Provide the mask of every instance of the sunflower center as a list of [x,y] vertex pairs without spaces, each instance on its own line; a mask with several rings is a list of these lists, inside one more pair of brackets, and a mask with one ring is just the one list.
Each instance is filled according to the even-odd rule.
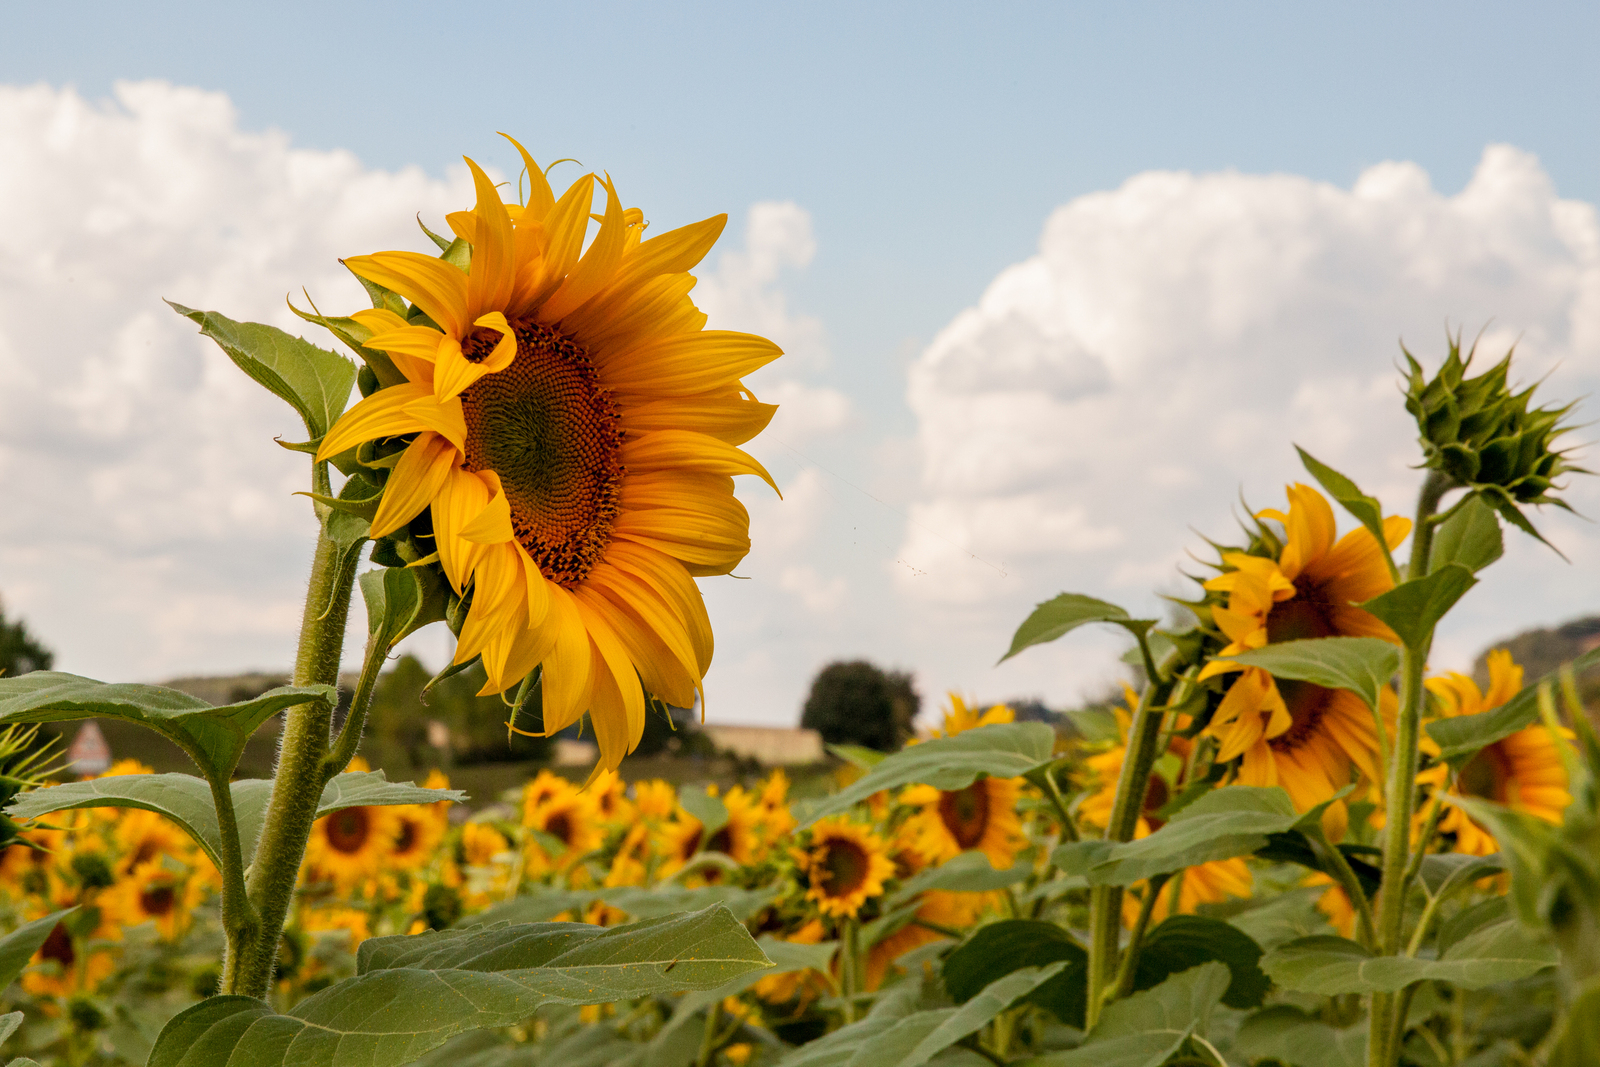
[[76,957],[71,936],[63,924],[58,923],[51,931],[39,951],[43,960],[54,960],[65,969],[69,968],[74,964]]
[[1339,632],[1334,619],[1334,603],[1321,583],[1307,581],[1303,579],[1296,586],[1296,595],[1273,606],[1267,618],[1268,641],[1272,643],[1283,641],[1337,636]]
[[1158,774],[1150,774],[1141,812],[1153,831],[1163,826],[1165,821],[1156,815],[1170,800],[1170,791],[1164,778]]
[[570,812],[562,811],[551,816],[547,821],[544,830],[561,841],[565,846],[570,847],[574,836],[575,830]]
[[326,837],[330,847],[341,853],[352,854],[359,852],[367,842],[371,832],[371,819],[364,807],[351,807],[332,814],[328,818]]
[[165,916],[172,912],[175,901],[175,888],[168,884],[147,886],[140,894],[139,900],[141,909],[146,915]]
[[980,779],[963,790],[941,792],[938,807],[940,818],[949,832],[963,850],[974,848],[981,840],[987,827],[990,799],[984,781]]
[[[603,555],[619,510],[623,473],[620,457],[622,438],[619,417],[608,391],[600,387],[584,348],[540,323],[514,323],[517,354],[507,369],[480,378],[460,395],[466,427],[466,470],[493,470],[499,475],[510,508],[513,533],[547,578],[569,588],[581,582]],[[482,359],[493,347],[489,339],[472,339],[462,348],[468,359]]]
[[732,855],[732,835],[729,827],[725,826],[710,837],[706,848],[710,851],[714,851]]
[[409,818],[401,818],[400,823],[400,828],[395,840],[394,851],[398,854],[405,854],[415,845],[419,837],[417,824]]
[[1507,800],[1507,785],[1511,775],[1497,744],[1493,744],[1482,749],[1464,765],[1458,776],[1458,787],[1464,795],[1486,798],[1502,802]]
[[1317,730],[1333,701],[1336,691],[1306,682],[1278,679],[1276,683],[1291,717],[1292,725],[1282,734],[1269,740],[1269,745],[1275,750],[1281,752],[1293,751],[1303,745]]
[[821,871],[819,881],[830,896],[846,896],[860,889],[866,880],[870,869],[869,856],[860,845],[852,841],[834,838],[826,843],[824,855],[819,864]]

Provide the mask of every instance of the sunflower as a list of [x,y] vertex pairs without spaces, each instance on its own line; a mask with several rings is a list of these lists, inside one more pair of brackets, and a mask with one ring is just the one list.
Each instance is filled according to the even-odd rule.
[[461,860],[465,865],[473,867],[488,867],[494,863],[495,857],[503,855],[511,849],[506,837],[491,825],[481,822],[468,822],[463,825],[460,843]]
[[598,817],[605,823],[612,826],[629,825],[634,822],[634,806],[627,798],[627,785],[615,771],[601,771],[587,787],[594,797]]
[[[755,995],[770,1004],[778,1005],[800,1000],[802,1012],[805,1004],[828,992],[827,979],[817,971],[804,969],[781,972],[759,979],[753,988]],[[781,939],[796,944],[813,945],[820,944],[824,939],[826,931],[821,920],[812,919]]]
[[886,853],[880,838],[867,827],[836,816],[819,821],[812,827],[809,844],[794,853],[798,868],[806,875],[809,885],[805,898],[815,902],[823,915],[853,919],[867,901],[882,894],[885,880],[893,877],[894,865]]
[[659,875],[665,877],[674,874],[690,862],[701,849],[703,842],[703,823],[679,806],[675,818],[659,825],[660,849],[663,859]]
[[627,830],[602,884],[606,887],[635,886],[644,884],[653,855],[650,830],[644,823],[635,823]]
[[919,847],[927,863],[941,863],[971,848],[983,851],[995,869],[1008,869],[1025,842],[1016,808],[1020,793],[1019,780],[981,777],[967,787],[957,790],[942,790],[926,785],[911,786],[900,797],[904,804],[923,809],[912,818],[920,834]]
[[[1393,631],[1373,615],[1355,606],[1394,586],[1379,544],[1364,526],[1335,541],[1336,525],[1332,508],[1318,491],[1300,483],[1288,488],[1289,513],[1269,508],[1257,517],[1281,522],[1286,538],[1273,557],[1225,551],[1222,560],[1225,572],[1203,584],[1225,598],[1210,611],[1216,625],[1231,643],[1199,674],[1201,679],[1235,673],[1206,731],[1219,740],[1218,761],[1226,762],[1242,757],[1236,780],[1245,785],[1283,787],[1302,812],[1330,798],[1358,772],[1372,782],[1380,779],[1375,728],[1370,711],[1356,694],[1302,682],[1278,681],[1263,669],[1243,666],[1225,657],[1281,641],[1332,636],[1371,636],[1399,644]],[[1391,516],[1383,521],[1390,549],[1404,540],[1411,526],[1407,519]],[[1382,713],[1392,717],[1397,701],[1387,686],[1381,692]]]
[[676,792],[671,784],[662,779],[636,782],[634,786],[634,802],[637,814],[640,818],[649,821],[660,821],[669,818],[677,807]]
[[399,822],[390,806],[356,806],[338,810],[314,822],[306,854],[307,865],[322,876],[332,880],[339,889],[347,891],[374,877],[382,868],[393,847],[399,831]]
[[[1481,797],[1557,824],[1573,798],[1568,791],[1568,779],[1555,742],[1545,725],[1534,724],[1484,747],[1462,767],[1447,791],[1452,795]],[[1487,657],[1490,682],[1488,692],[1482,692],[1471,678],[1456,672],[1429,679],[1426,683],[1443,717],[1478,714],[1499,707],[1523,688],[1523,670],[1505,649],[1491,651]],[[1498,850],[1496,839],[1458,807],[1447,804],[1439,823],[1440,832],[1455,834],[1455,851],[1485,856]],[[1446,780],[1448,768],[1441,764],[1418,777],[1436,788]]]
[[116,962],[113,953],[103,950],[91,950],[89,946],[92,942],[120,939],[120,930],[105,921],[103,911],[101,927],[85,938],[75,937],[64,923],[57,923],[30,961],[20,980],[25,991],[34,996],[64,998],[76,993],[94,991],[101,982],[116,971]]
[[165,856],[188,861],[194,849],[192,839],[166,818],[153,812],[141,809],[126,809],[116,827],[115,836],[124,856],[119,865],[124,873]]
[[[567,784],[566,788],[558,791],[540,805],[524,812],[523,824],[544,837],[533,837],[530,844],[530,869],[537,873],[554,868],[565,869],[581,857],[600,847],[606,836],[600,820],[595,795]],[[559,842],[559,850],[554,849],[555,842]]]
[[761,822],[761,832],[768,846],[775,844],[790,833],[796,824],[786,800],[789,783],[787,776],[782,769],[777,769],[758,786],[757,805]]
[[712,630],[694,577],[729,573],[748,551],[748,514],[733,496],[732,475],[755,474],[777,487],[761,465],[737,447],[763,430],[777,408],[756,402],[739,379],[782,354],[770,341],[751,335],[703,330],[706,318],[689,299],[690,269],[707,254],[727,222],[724,214],[642,242],[643,212],[623,208],[609,177],[600,229],[584,250],[597,178],[583,175],[557,200],[541,169],[519,145],[531,186],[526,204],[505,205],[490,178],[469,158],[477,194],[475,209],[446,217],[457,236],[473,247],[469,270],[417,252],[385,251],[347,260],[354,273],[413,302],[407,318],[385,307],[356,313],[370,348],[386,352],[405,380],[373,393],[344,415],[319,445],[323,461],[369,440],[410,437],[389,477],[370,533],[376,538],[395,532],[428,507],[439,562],[455,591],[473,597],[457,642],[457,664],[481,656],[489,693],[500,692],[542,667],[543,730],[550,735],[590,712],[605,769],[614,769],[642,735],[648,693],[676,706],[692,707],[712,657]]
[[172,869],[158,859],[137,866],[99,897],[99,902],[109,920],[121,926],[134,926],[146,922],[153,922],[161,937],[169,941],[174,940],[187,928],[189,917],[200,901],[201,887],[194,879]]
[[706,850],[719,852],[744,865],[757,861],[765,850],[765,841],[762,834],[762,811],[757,799],[740,787],[735,785],[723,799],[728,818],[727,823],[708,838],[704,846]]
[[934,730],[935,737],[948,737],[986,725],[1013,722],[1015,717],[1014,711],[1006,705],[994,705],[980,713],[975,704],[971,706],[959,695],[952,691],[947,694],[952,707],[944,713],[942,730]]
[[878,989],[897,959],[916,948],[940,939],[945,936],[931,927],[964,930],[976,924],[986,911],[992,908],[998,894],[953,892],[941,890],[927,890],[921,896],[913,920],[872,946],[867,955],[865,971],[865,988],[870,991]]
[[426,866],[430,861],[448,826],[448,817],[436,804],[395,806],[391,809],[396,826],[391,846],[383,862],[389,867],[408,870]]

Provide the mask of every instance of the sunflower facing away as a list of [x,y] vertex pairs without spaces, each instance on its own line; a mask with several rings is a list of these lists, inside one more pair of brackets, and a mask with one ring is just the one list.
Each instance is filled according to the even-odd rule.
[[732,475],[754,474],[773,484],[764,467],[737,447],[764,429],[777,408],[756,402],[739,379],[782,353],[757,335],[703,330],[706,318],[689,299],[693,268],[710,249],[726,222],[725,214],[642,241],[643,214],[623,207],[609,178],[600,181],[607,202],[598,230],[585,248],[597,178],[585,174],[557,199],[539,167],[518,144],[531,186],[526,204],[504,204],[490,179],[469,159],[478,197],[474,210],[449,214],[449,226],[472,247],[470,270],[418,253],[390,250],[347,260],[354,273],[413,302],[408,319],[389,309],[362,310],[353,317],[373,333],[364,345],[387,353],[406,380],[375,392],[345,414],[319,446],[319,460],[379,438],[410,437],[387,482],[370,534],[381,538],[430,508],[438,561],[457,594],[472,594],[456,652],[457,664],[481,655],[488,680],[483,693],[498,693],[542,666],[543,727],[551,734],[590,712],[605,769],[614,769],[642,735],[647,693],[680,707],[692,707],[714,650],[710,623],[693,577],[728,573],[748,551],[748,514],[733,496]]
[[[1568,790],[1568,778],[1554,740],[1545,726],[1536,723],[1485,747],[1463,766],[1448,790],[1451,794],[1484,798],[1553,823],[1559,823],[1572,798]],[[1523,670],[1505,649],[1491,651],[1486,659],[1491,683],[1484,693],[1470,677],[1454,672],[1427,680],[1426,685],[1444,717],[1476,714],[1498,708],[1523,688]],[[1485,856],[1498,850],[1496,839],[1459,808],[1446,804],[1439,825],[1440,832],[1455,834],[1455,851]],[[1419,779],[1437,786],[1445,781],[1449,769],[1442,765],[1425,772]]]
[[[1204,584],[1226,599],[1211,610],[1215,624],[1231,642],[1200,674],[1201,679],[1236,673],[1206,731],[1220,740],[1219,762],[1243,757],[1237,779],[1240,784],[1283,787],[1302,812],[1329,798],[1351,781],[1353,768],[1372,781],[1379,780],[1375,728],[1371,712],[1356,694],[1302,682],[1278,681],[1263,669],[1239,665],[1226,657],[1282,641],[1333,636],[1372,636],[1399,644],[1393,632],[1373,615],[1354,606],[1389,590],[1393,584],[1379,544],[1363,526],[1336,540],[1333,509],[1317,490],[1299,483],[1288,488],[1289,511],[1265,510],[1257,516],[1281,522],[1286,538],[1275,559],[1231,551],[1222,556],[1226,572]],[[1409,520],[1392,516],[1383,521],[1391,550],[1409,534]],[[1380,696],[1386,718],[1394,713],[1396,697],[1384,686]]]

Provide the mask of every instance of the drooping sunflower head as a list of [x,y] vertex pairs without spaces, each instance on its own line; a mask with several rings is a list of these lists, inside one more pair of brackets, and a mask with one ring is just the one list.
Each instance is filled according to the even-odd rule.
[[867,827],[838,816],[821,820],[812,827],[809,843],[795,851],[796,865],[808,882],[806,899],[813,901],[823,915],[839,918],[855,918],[867,901],[882,895],[885,881],[893,877],[894,868],[878,836]]
[[[1229,679],[1205,732],[1219,739],[1218,761],[1241,759],[1237,780],[1245,784],[1284,786],[1302,811],[1327,799],[1350,781],[1353,772],[1377,779],[1377,741],[1371,713],[1355,694],[1299,681],[1279,681],[1260,668],[1242,666],[1227,657],[1282,641],[1335,636],[1368,636],[1399,643],[1393,632],[1376,617],[1355,606],[1394,587],[1383,550],[1364,526],[1337,538],[1333,509],[1319,491],[1301,483],[1288,487],[1289,511],[1265,510],[1256,519],[1281,523],[1281,533],[1261,522],[1247,551],[1223,551],[1218,576],[1204,583],[1207,594],[1206,612],[1225,644],[1198,677]],[[1392,516],[1383,521],[1389,548],[1397,547],[1409,532],[1410,521]],[[1394,694],[1385,688],[1383,698],[1387,713]]]
[[[692,707],[713,653],[711,630],[694,577],[728,573],[748,550],[748,515],[731,493],[735,474],[770,475],[738,446],[758,434],[776,410],[751,396],[740,379],[782,353],[772,342],[751,335],[704,330],[706,319],[688,297],[694,268],[726,224],[723,215],[643,241],[643,213],[623,207],[610,180],[583,175],[558,198],[520,144],[530,187],[526,203],[506,204],[486,174],[468,159],[477,189],[476,207],[447,217],[468,258],[384,251],[346,260],[374,294],[375,308],[354,315],[363,349],[383,353],[379,387],[343,416],[319,446],[319,460],[376,441],[371,476],[385,480],[371,535],[396,536],[425,510],[438,562],[455,593],[468,603],[457,647],[458,664],[481,656],[489,694],[502,691],[539,669],[544,732],[554,733],[589,713],[605,766],[612,770],[641,737],[648,697]],[[586,244],[597,184],[606,196],[599,229]]]
[[[1483,798],[1557,824],[1572,800],[1568,777],[1555,740],[1545,725],[1536,723],[1484,747],[1462,766],[1449,786],[1451,794]],[[1505,649],[1491,651],[1487,658],[1489,687],[1481,691],[1473,678],[1454,672],[1426,680],[1426,686],[1444,717],[1478,714],[1501,706],[1522,688],[1523,670]],[[1455,851],[1485,856],[1499,849],[1493,835],[1459,808],[1448,804],[1439,825],[1441,832],[1455,835]],[[1423,776],[1437,787],[1449,773],[1442,764]]]

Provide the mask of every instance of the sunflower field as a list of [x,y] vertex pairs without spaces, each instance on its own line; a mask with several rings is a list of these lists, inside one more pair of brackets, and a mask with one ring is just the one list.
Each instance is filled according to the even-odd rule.
[[[653,237],[610,179],[585,174],[559,195],[522,145],[525,167],[513,201],[469,159],[478,202],[426,236],[437,248],[350,256],[372,306],[344,316],[304,309],[360,362],[266,326],[173,305],[305,421],[309,498],[318,533],[293,684],[219,707],[161,686],[115,684],[44,669],[0,680],[0,985],[8,1002],[0,1033],[13,1067],[399,1067],[623,1067],[984,1067],[1577,1067],[1600,1064],[1600,741],[1579,684],[1600,650],[1533,680],[1502,650],[1480,680],[1429,668],[1434,631],[1514,535],[1542,539],[1529,513],[1562,503],[1570,406],[1542,406],[1510,384],[1511,354],[1479,373],[1456,338],[1432,376],[1407,352],[1403,402],[1417,421],[1422,488],[1408,518],[1301,450],[1306,479],[1193,556],[1199,571],[1166,624],[1076,592],[1045,599],[1019,626],[1005,659],[1095,625],[1123,633],[1130,679],[1120,704],[1055,727],[951,695],[939,727],[895,752],[834,745],[831,777],[796,788],[780,769],[724,788],[628,778],[648,717],[698,704],[715,643],[698,582],[730,573],[751,546],[734,476],[773,480],[745,448],[774,416],[741,379],[782,353],[766,338],[706,329],[689,274],[721,235],[725,215]],[[513,733],[548,736],[577,724],[595,737],[600,761],[582,784],[545,771],[502,796],[466,798],[438,771],[421,783],[392,781],[357,757],[380,671],[406,635],[441,622],[456,637],[454,661],[434,682],[475,667]],[[72,782],[50,767],[22,725],[93,717],[135,722],[181,747],[198,774],[156,773],[132,763]],[[347,703],[337,690],[346,620],[358,587],[370,635]],[[245,741],[276,716],[283,732],[272,779],[237,777]]]

